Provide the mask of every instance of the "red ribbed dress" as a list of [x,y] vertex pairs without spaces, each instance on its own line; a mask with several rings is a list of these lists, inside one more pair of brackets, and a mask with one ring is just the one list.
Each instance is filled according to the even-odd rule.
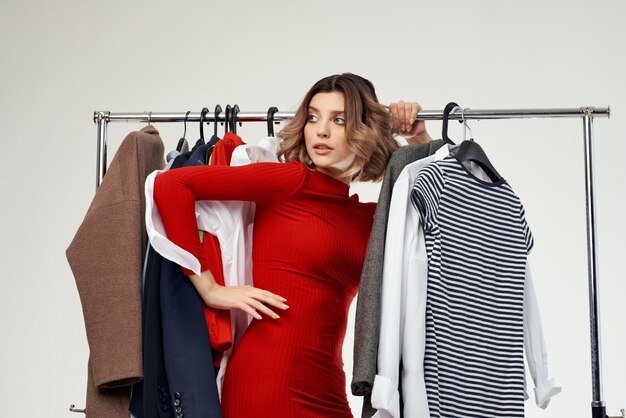
[[345,375],[343,369],[342,352],[349,307],[357,290],[375,207],[375,203],[360,203],[356,195],[348,196],[349,186],[318,171],[311,171],[298,162],[283,163],[258,163],[240,167],[193,167],[167,171],[156,178],[154,196],[169,238],[198,257],[203,271],[208,267],[202,255],[194,213],[194,200],[249,200],[257,202],[253,237],[253,270],[255,286],[285,297],[290,308],[285,311],[278,310],[281,319],[266,318],[252,321],[228,365],[222,395],[222,406],[225,418],[286,418],[353,417],[347,401]]

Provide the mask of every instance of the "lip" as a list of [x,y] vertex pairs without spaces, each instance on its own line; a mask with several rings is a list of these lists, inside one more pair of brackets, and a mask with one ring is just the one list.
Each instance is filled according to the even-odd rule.
[[334,148],[329,147],[328,145],[319,143],[320,144],[314,144],[312,148],[313,152],[318,155],[326,155],[332,152]]

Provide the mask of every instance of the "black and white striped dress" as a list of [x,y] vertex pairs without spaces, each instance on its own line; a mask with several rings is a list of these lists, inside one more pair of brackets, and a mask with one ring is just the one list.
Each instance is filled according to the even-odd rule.
[[485,182],[475,177],[455,158],[450,157],[430,164],[419,173],[412,192],[412,201],[419,211],[424,229],[428,259],[428,277],[426,315],[426,341],[424,367],[429,408],[431,417],[524,417],[524,372],[523,353],[524,341],[523,318],[525,270],[527,255],[533,244],[533,238],[525,220],[524,209],[519,199],[504,179],[495,183]]

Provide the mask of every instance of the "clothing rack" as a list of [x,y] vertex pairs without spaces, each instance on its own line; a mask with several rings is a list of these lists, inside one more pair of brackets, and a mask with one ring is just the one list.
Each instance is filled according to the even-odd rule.
[[[596,223],[594,161],[594,140],[593,123],[595,117],[610,117],[610,107],[602,108],[584,106],[575,108],[519,109],[500,109],[482,110],[466,109],[449,115],[449,119],[455,120],[498,119],[561,118],[582,118],[585,153],[586,212],[590,323],[592,383],[592,418],[607,418],[605,403],[602,399],[601,347],[600,334],[599,302],[596,247]],[[96,190],[98,188],[106,172],[107,156],[107,127],[110,122],[164,123],[169,122],[200,122],[201,113],[161,113],[151,112],[117,113],[106,111],[95,111],[94,118],[97,128]],[[266,112],[242,112],[234,115],[234,122],[267,122],[270,117]],[[443,111],[421,110],[417,116],[417,120],[443,120]],[[201,116],[205,122],[227,122],[227,116],[209,112]],[[274,122],[286,121],[294,117],[295,112],[277,112],[271,117]]]

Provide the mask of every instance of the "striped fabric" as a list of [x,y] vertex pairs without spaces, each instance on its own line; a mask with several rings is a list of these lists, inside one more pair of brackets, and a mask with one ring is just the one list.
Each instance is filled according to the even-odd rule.
[[457,159],[449,157],[426,166],[417,177],[412,194],[412,200],[420,214],[425,234],[429,266],[428,276],[426,318],[426,344],[424,365],[427,393],[431,417],[524,417],[523,308],[526,257],[533,243],[521,202],[504,179],[495,183],[486,182],[474,177]]

